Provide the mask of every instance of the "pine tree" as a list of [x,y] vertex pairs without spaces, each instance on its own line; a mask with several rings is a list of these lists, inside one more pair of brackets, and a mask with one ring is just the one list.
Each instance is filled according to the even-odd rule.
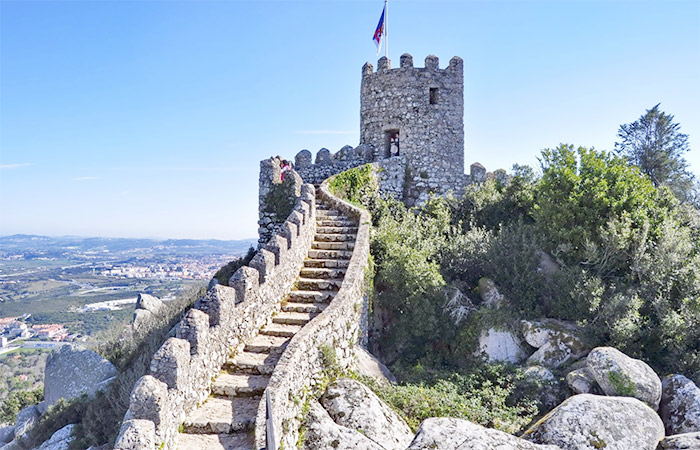
[[680,132],[680,125],[673,122],[675,116],[667,114],[660,110],[658,103],[633,123],[621,125],[617,135],[620,141],[615,143],[615,151],[637,167],[652,180],[655,186],[668,185],[680,200],[687,200],[693,187],[694,176],[688,171],[688,165],[682,154],[689,151],[688,136]]

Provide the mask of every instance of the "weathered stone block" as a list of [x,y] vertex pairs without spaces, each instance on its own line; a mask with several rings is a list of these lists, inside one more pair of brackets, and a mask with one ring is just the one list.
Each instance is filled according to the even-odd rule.
[[175,338],[169,338],[154,355],[151,363],[150,370],[154,377],[163,382],[171,389],[176,389],[181,391],[185,391],[188,383],[190,356],[190,344],[186,340]]
[[316,156],[315,164],[319,165],[330,164],[331,162],[331,155],[329,150],[325,148],[321,148],[318,152]]
[[125,421],[135,419],[142,419],[151,422],[155,427],[159,427],[167,422],[168,414],[170,407],[168,399],[167,385],[161,381],[150,375],[145,375],[138,380],[131,393],[129,409],[125,416]]
[[312,165],[312,153],[308,150],[304,149],[299,152],[295,157],[295,169],[299,169],[308,167]]
[[435,70],[439,69],[439,59],[437,56],[433,55],[428,55],[425,59],[425,67],[426,69]]
[[235,289],[237,304],[255,296],[255,294],[259,286],[260,275],[258,271],[251,267],[244,266],[238,269],[231,278],[229,282],[231,286]]
[[251,261],[249,264],[249,266],[255,269],[259,272],[259,283],[262,284],[271,276],[274,270],[275,264],[275,257],[273,253],[265,249],[261,249]]
[[117,438],[114,450],[154,450],[156,446],[155,429],[153,422],[146,420],[126,420],[122,423],[119,434]]
[[232,308],[236,303],[236,291],[230,287],[221,285],[215,285],[201,298],[195,303],[194,307],[204,312],[209,315],[209,324],[212,328],[228,321]]
[[287,220],[283,225],[281,231],[287,242],[287,249],[291,249],[297,239],[298,233],[298,229],[297,225]]
[[413,68],[413,56],[407,53],[404,53],[400,58],[400,67],[403,68]]
[[181,321],[176,332],[176,337],[187,341],[190,345],[190,354],[193,355],[202,351],[206,351],[206,347],[209,336],[209,315],[198,309],[192,308]]

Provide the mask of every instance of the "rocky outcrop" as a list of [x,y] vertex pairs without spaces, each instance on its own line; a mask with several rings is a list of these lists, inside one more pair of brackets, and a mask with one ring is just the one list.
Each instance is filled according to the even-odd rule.
[[310,450],[326,449],[347,450],[355,450],[359,449],[368,450],[385,450],[382,446],[369,439],[359,432],[355,430],[336,424],[331,418],[326,410],[315,400],[311,400],[309,411],[307,418],[307,428],[303,443],[303,449]]
[[17,413],[14,429],[15,438],[20,439],[28,433],[36,424],[40,418],[40,414],[35,405],[30,405]]
[[494,281],[488,278],[481,278],[478,283],[479,293],[483,301],[484,305],[490,308],[499,308],[505,301],[504,295],[500,294]]
[[363,435],[386,449],[404,450],[410,443],[414,436],[407,424],[369,389],[360,382],[349,379],[341,379],[330,384],[320,401],[323,406],[333,420],[339,425],[358,431]]
[[663,423],[656,413],[644,403],[634,398],[598,396],[589,394],[580,394],[569,398],[539,421],[523,434],[524,438],[536,443],[556,445],[566,450],[591,450],[605,448],[620,450],[655,450],[658,444],[664,437]]
[[541,366],[530,366],[525,369],[524,374],[525,379],[535,383],[538,387],[538,397],[541,403],[547,408],[551,408],[557,405],[564,396],[556,377],[554,375],[549,369]]
[[0,428],[0,446],[1,446],[13,440],[15,435],[15,427],[13,426],[5,426],[7,427]]
[[521,328],[525,341],[530,345],[539,349],[527,359],[527,365],[538,365],[555,368],[584,356],[587,350],[581,338],[582,333],[580,329],[573,324],[553,319],[543,319],[530,321],[524,320],[520,322]]
[[160,299],[150,295],[142,293],[138,295],[136,305],[134,312],[132,327],[137,334],[141,334],[147,332],[160,315],[164,305]]
[[661,442],[658,448],[660,450],[695,450],[700,449],[700,432],[694,432],[668,436]]
[[429,418],[422,422],[414,439],[407,450],[426,450],[430,449],[451,450],[474,449],[541,450],[560,450],[559,447],[535,444],[500,431],[484,427],[465,420],[453,418]]
[[682,375],[669,375],[662,380],[662,395],[659,412],[666,429],[668,435],[697,432],[700,432],[700,389],[689,379]]
[[525,352],[521,344],[522,342],[515,333],[505,330],[499,330],[492,328],[491,329],[482,331],[479,340],[479,348],[477,354],[484,353],[487,357],[489,361],[507,361],[513,363],[517,363],[523,360],[525,356]]
[[568,386],[577,394],[588,393],[592,393],[596,382],[594,377],[587,367],[584,367],[570,371],[567,375],[566,379]]
[[37,450],[68,450],[70,443],[76,438],[72,435],[75,427],[74,423],[65,426],[54,433],[49,440],[45,441]]
[[591,351],[587,358],[587,367],[600,387],[606,395],[634,397],[645,402],[655,410],[658,410],[662,390],[661,381],[654,371],[643,361],[631,358],[613,347],[598,347]]
[[58,399],[63,398],[69,400],[84,394],[92,396],[99,390],[104,389],[116,374],[116,369],[111,363],[101,356],[76,344],[65,345],[65,346],[49,355],[46,364],[44,386],[44,396],[47,406],[53,405]]
[[354,352],[356,360],[355,367],[359,374],[370,377],[380,382],[389,383],[396,383],[396,379],[389,369],[378,359],[368,351],[360,346],[358,345],[354,347]]

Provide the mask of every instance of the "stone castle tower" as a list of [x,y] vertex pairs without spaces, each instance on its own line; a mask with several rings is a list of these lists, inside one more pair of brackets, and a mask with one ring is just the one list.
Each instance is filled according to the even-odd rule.
[[391,157],[395,151],[391,146],[391,137],[399,137],[399,152],[407,161],[407,171],[408,197],[422,197],[427,192],[441,193],[449,189],[459,190],[464,184],[464,103],[463,60],[454,56],[446,69],[440,69],[438,57],[431,55],[426,58],[424,68],[414,68],[412,55],[404,54],[401,58],[399,68],[391,69],[391,61],[384,57],[379,60],[376,73],[370,63],[365,64],[362,71],[360,125],[360,143],[367,145],[373,149],[375,161]]

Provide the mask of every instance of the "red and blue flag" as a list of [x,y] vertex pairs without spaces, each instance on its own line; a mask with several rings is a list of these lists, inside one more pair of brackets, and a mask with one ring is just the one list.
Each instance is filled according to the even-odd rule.
[[377,55],[379,52],[381,47],[381,43],[384,32],[384,24],[385,12],[386,6],[382,9],[382,13],[379,22],[375,31],[373,39],[377,46]]

